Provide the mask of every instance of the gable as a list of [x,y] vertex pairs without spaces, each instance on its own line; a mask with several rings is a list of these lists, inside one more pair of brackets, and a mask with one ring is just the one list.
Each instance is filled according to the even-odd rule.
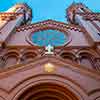
[[[31,41],[29,38],[30,34],[40,31],[52,29],[50,30],[57,30],[61,32],[63,32],[67,35],[68,35],[69,40],[68,44],[70,44],[67,46],[74,46],[72,47],[77,46],[75,47],[80,46],[84,46],[82,47],[87,46],[85,47],[92,45],[90,44],[89,43],[89,42],[81,28],[82,27],[78,27],[73,25],[67,24],[61,22],[51,21],[53,20],[49,20],[45,21],[29,25],[19,27],[16,29],[16,33],[13,33],[13,34],[10,38],[7,45],[10,46],[25,46],[23,45],[27,46],[31,46],[33,44],[29,41]],[[80,43],[81,41],[81,45]]]

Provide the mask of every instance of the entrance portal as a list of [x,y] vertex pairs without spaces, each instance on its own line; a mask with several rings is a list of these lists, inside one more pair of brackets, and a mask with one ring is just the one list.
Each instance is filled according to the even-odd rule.
[[67,87],[60,86],[56,84],[46,83],[42,83],[37,85],[33,87],[32,87],[26,91],[22,94],[21,95],[18,99],[19,100],[79,100],[76,95],[67,89],[65,88]]

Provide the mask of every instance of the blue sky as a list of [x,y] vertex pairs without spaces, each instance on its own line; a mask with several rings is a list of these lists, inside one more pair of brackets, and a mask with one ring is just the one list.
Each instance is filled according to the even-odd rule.
[[[51,19],[59,21],[66,22],[65,13],[65,9],[74,1],[72,0],[0,0],[0,11],[4,11],[8,9],[10,7],[17,3],[21,3],[24,2],[28,4],[33,10],[33,17],[34,15],[32,22],[35,22],[44,20]],[[76,2],[82,2],[89,7],[92,11],[96,12],[100,12],[100,0],[73,0]]]

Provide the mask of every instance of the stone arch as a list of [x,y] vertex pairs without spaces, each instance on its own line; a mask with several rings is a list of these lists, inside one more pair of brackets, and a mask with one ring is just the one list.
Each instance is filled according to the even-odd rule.
[[35,51],[29,50],[25,50],[27,51],[23,53],[21,59],[22,60],[21,63],[27,63],[33,61],[36,56],[37,58],[37,53]]
[[11,51],[7,52],[4,56],[5,62],[6,60],[5,65],[6,67],[15,65],[15,63],[16,65],[19,58],[19,53],[14,51]]
[[80,64],[84,66],[89,68],[90,69],[95,69],[94,64],[94,58],[95,58],[91,53],[87,52],[80,52],[79,55]]
[[78,55],[82,53],[87,53],[95,57],[99,57],[98,54],[98,53],[91,49],[81,49],[77,52],[77,56]]
[[[64,77],[60,77],[59,75],[39,75],[35,77],[30,79],[23,82],[19,85],[18,86],[15,90],[16,92],[14,96],[11,100],[22,100],[21,98],[25,97],[25,99],[23,100],[42,100],[40,99],[41,98],[44,98],[48,93],[48,96],[52,98],[53,98],[57,98],[53,100],[67,100],[67,99],[70,100],[87,100],[87,95],[84,91],[80,89],[80,87],[70,81],[63,78]],[[37,99],[30,99],[31,97],[35,97],[36,94],[37,96],[37,93],[39,98],[40,97],[40,98]],[[43,96],[41,97],[41,92],[43,92]],[[68,98],[66,99],[62,99],[63,95],[65,97],[63,98]],[[58,94],[62,96],[60,97],[58,97]],[[55,96],[54,94],[57,93],[56,97]],[[20,88],[18,91],[17,88]],[[68,83],[67,83],[68,81],[70,82]],[[37,89],[36,90],[36,91],[33,90]],[[47,93],[47,94],[44,93],[48,92]],[[38,93],[40,93],[40,95],[39,95]],[[47,100],[49,100],[48,97]],[[32,92],[33,91],[35,92]]]
[[67,52],[65,51],[60,54],[60,55],[63,59],[73,62],[75,62],[76,57],[75,56],[72,52]]
[[[90,61],[92,65],[92,67],[90,68],[97,70],[95,71],[99,71],[100,73],[100,58],[98,53],[93,50],[89,49],[80,49],[77,54],[79,57],[80,60],[81,58],[80,54],[81,56],[82,54],[88,58]],[[84,55],[84,54],[85,54],[86,55]]]
[[78,98],[70,91],[66,89],[62,86],[56,85],[58,84],[50,83],[42,83],[40,84],[39,84],[29,89],[21,95],[18,99],[19,100],[21,100],[23,98],[25,100],[43,100],[41,99],[46,100],[50,100],[50,98],[53,100],[78,100]]

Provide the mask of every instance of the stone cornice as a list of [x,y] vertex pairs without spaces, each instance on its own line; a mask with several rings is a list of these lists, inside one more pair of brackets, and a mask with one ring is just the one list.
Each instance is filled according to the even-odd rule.
[[80,15],[83,16],[84,19],[87,20],[93,21],[97,20],[100,21],[100,13],[75,13]]
[[68,29],[77,31],[81,32],[82,31],[81,27],[71,24],[67,24],[62,22],[59,22],[51,20],[48,20],[44,21],[36,23],[30,25],[26,25],[22,26],[16,28],[16,31],[19,32],[28,30],[33,29],[38,30],[51,28],[56,29],[59,27],[60,27],[60,29],[64,30]]
[[3,20],[1,21],[5,20],[6,21],[15,20],[17,16],[22,15],[24,14],[22,13],[14,13],[8,12],[10,13],[6,12],[8,13],[0,13],[0,20]]

